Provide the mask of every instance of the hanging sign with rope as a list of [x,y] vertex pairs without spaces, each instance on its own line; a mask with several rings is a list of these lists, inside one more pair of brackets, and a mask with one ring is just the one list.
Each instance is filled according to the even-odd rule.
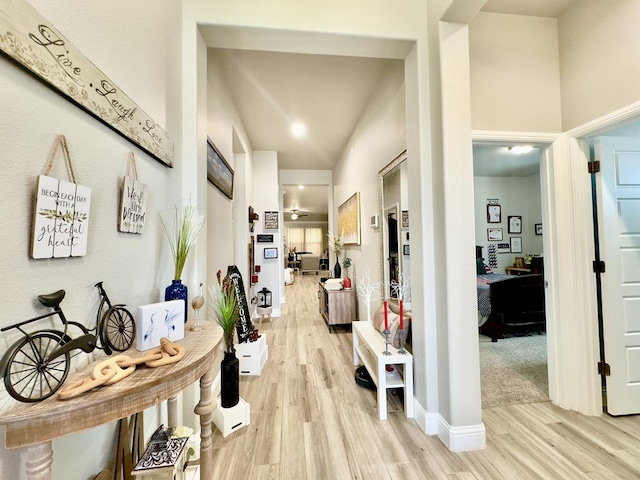
[[[60,134],[56,139],[45,170],[45,174],[38,177],[32,236],[32,259],[50,258],[75,257],[86,255],[87,251],[91,188],[76,184],[76,179],[65,137]],[[64,155],[69,176],[71,181],[60,180],[49,175],[53,167],[57,151],[61,147]]]

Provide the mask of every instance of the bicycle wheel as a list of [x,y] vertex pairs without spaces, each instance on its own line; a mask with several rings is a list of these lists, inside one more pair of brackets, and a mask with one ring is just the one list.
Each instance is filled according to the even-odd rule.
[[69,352],[52,359],[48,358],[50,354],[62,344],[58,335],[48,332],[39,332],[28,338],[24,338],[15,348],[9,357],[4,378],[5,386],[8,392],[14,399],[24,402],[35,402],[43,400],[54,394],[60,387],[65,380],[70,370],[70,356]]
[[121,352],[127,350],[133,343],[135,336],[135,323],[131,313],[127,309],[120,305],[116,305],[108,309],[104,315],[100,327],[100,336],[102,344],[111,348],[112,350]]

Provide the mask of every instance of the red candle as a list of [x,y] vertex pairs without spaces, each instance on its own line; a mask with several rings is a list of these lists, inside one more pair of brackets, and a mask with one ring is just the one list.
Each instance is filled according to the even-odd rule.
[[388,304],[386,300],[385,299],[383,303],[384,307],[384,330],[388,330]]
[[399,322],[400,322],[399,326],[400,330],[403,330],[403,302],[402,298],[399,302]]

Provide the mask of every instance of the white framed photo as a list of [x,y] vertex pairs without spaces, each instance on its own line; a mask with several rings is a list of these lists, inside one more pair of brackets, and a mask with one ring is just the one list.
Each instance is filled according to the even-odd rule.
[[522,237],[511,237],[510,240],[510,247],[511,253],[521,253],[522,251]]
[[184,338],[184,326],[185,304],[184,300],[173,300],[138,307],[136,323],[136,349],[140,351],[145,351],[160,346],[160,338],[165,337],[172,341],[180,340]]
[[498,204],[487,204],[487,223],[501,223],[501,206]]
[[522,232],[522,216],[508,216],[508,233],[521,234]]
[[502,241],[503,239],[503,229],[501,228],[488,228],[487,231],[487,240],[490,241]]

